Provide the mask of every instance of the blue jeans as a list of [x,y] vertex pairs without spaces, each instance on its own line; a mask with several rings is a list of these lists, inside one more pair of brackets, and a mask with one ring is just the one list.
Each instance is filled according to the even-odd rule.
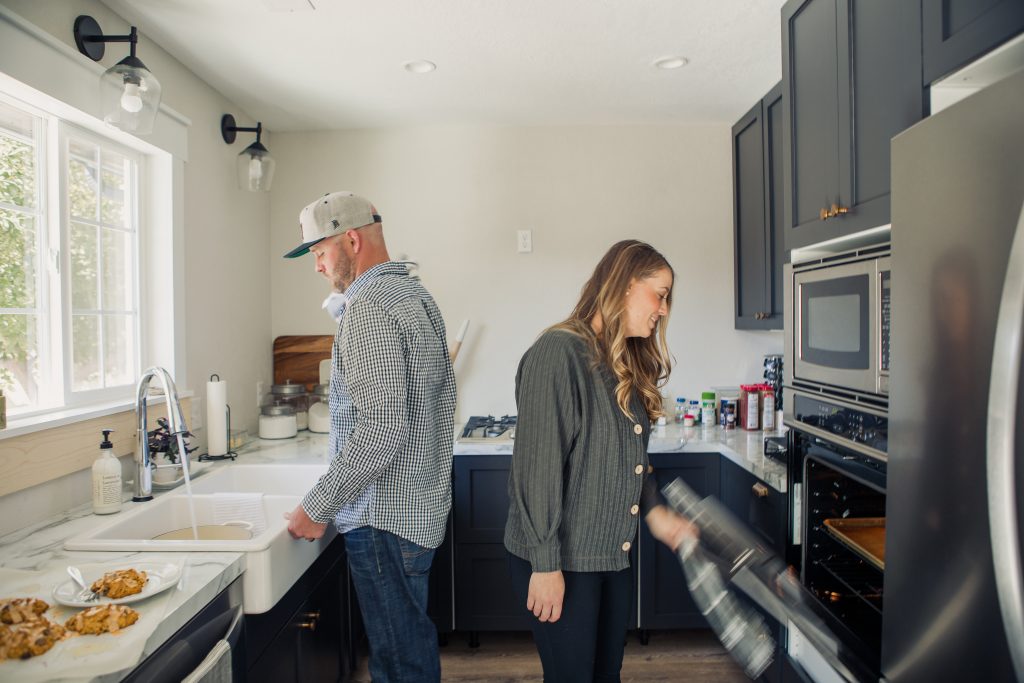
[[426,612],[429,572],[435,551],[418,545],[388,532],[365,526],[344,533],[348,561],[361,610],[370,648],[369,670],[373,683],[435,682],[440,680],[440,666],[436,628]]

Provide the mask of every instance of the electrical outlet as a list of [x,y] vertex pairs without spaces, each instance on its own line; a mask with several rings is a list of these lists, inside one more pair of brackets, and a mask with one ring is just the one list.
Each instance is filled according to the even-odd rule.
[[195,431],[203,428],[203,420],[202,397],[198,396],[193,396],[191,400],[191,422],[190,431]]
[[519,230],[517,233],[517,253],[528,253],[532,252],[532,230]]
[[263,401],[265,390],[265,382],[259,379],[256,383],[256,405],[258,409],[261,406]]

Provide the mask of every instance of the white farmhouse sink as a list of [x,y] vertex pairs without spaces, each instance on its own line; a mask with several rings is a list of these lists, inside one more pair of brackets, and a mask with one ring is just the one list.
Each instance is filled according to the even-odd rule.
[[192,490],[195,494],[230,492],[247,493],[254,492],[277,495],[303,496],[327,469],[327,464],[288,465],[274,464],[232,465],[209,472],[192,482]]
[[324,536],[314,543],[290,538],[284,514],[298,506],[302,496],[325,470],[325,466],[242,465],[227,467],[208,474],[192,486],[197,526],[225,522],[214,516],[216,493],[246,492],[263,493],[260,512],[265,530],[248,540],[151,540],[162,533],[191,526],[187,494],[179,490],[120,513],[88,533],[68,540],[65,544],[67,550],[157,552],[244,552],[246,567],[243,576],[243,610],[249,614],[263,613],[273,607],[336,536],[333,525],[329,525]]

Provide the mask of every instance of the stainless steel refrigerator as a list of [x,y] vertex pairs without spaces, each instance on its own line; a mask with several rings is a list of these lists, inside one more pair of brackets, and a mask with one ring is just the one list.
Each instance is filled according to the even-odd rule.
[[1024,583],[1021,576],[1024,510],[1024,230],[1024,73],[1017,73],[928,118],[894,139],[892,149],[892,355],[882,655],[882,675],[890,682],[1024,681]]

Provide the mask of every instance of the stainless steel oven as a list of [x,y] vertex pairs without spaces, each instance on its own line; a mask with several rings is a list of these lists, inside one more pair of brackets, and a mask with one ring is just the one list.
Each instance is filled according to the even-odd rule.
[[[879,680],[885,567],[886,500],[888,457],[888,415],[883,409],[815,392],[789,391],[786,422],[790,426],[789,483],[793,495],[791,543],[786,560],[799,566],[801,583],[816,598],[816,611],[841,643],[845,662],[862,680]],[[810,672],[812,663],[804,660],[790,647],[790,656]],[[814,680],[827,681],[832,677],[814,675]]]
[[890,286],[890,262],[888,245],[879,245],[785,267],[785,329],[787,385],[838,393],[849,396],[861,396],[886,404],[889,392]]

